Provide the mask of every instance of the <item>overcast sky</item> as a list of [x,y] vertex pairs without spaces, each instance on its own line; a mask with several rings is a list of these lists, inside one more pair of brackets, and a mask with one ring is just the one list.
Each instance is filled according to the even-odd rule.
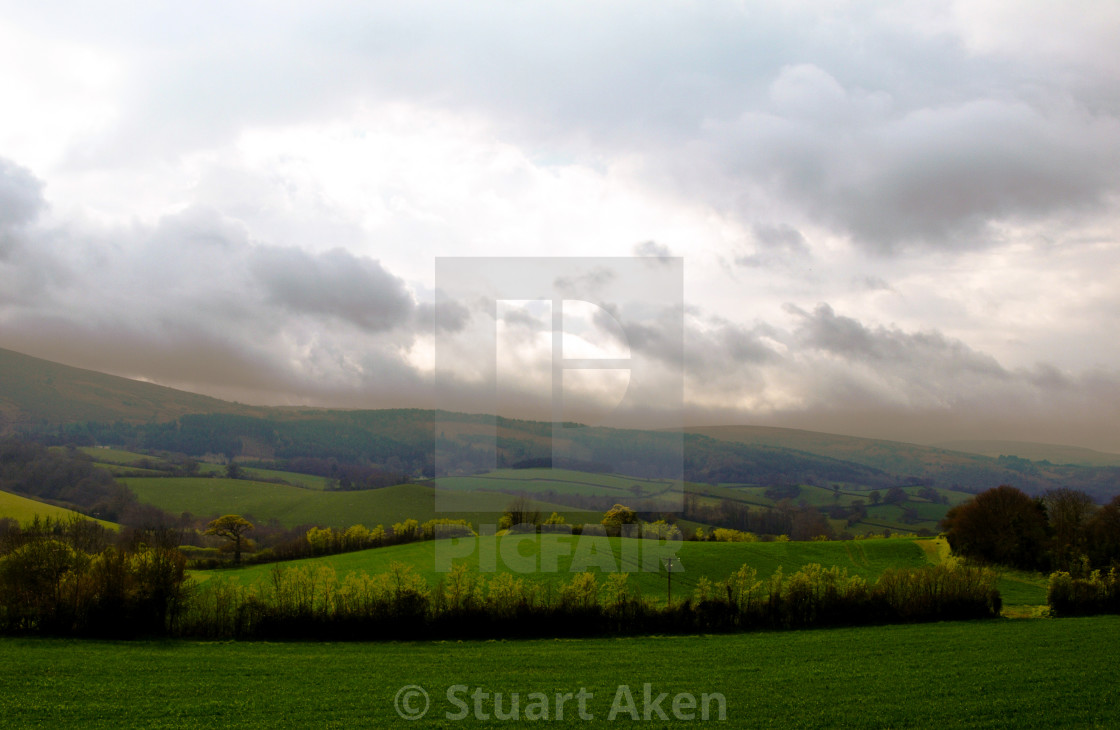
[[[1120,449],[1120,2],[800,3],[425,3],[221,3],[0,3],[0,348],[251,403],[384,407],[433,405],[433,313],[436,256],[671,256],[683,258],[686,423],[779,425],[916,441],[967,437],[1039,440]],[[482,315],[466,304],[440,317],[441,332],[463,331]],[[655,348],[639,323],[622,323],[632,355]],[[503,317],[510,333],[534,311],[512,306]],[[548,340],[528,338],[524,363],[535,363]]]

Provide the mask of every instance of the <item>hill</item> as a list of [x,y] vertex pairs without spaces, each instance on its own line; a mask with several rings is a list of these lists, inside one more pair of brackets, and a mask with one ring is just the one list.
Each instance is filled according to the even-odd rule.
[[[86,517],[74,511],[4,491],[0,491],[0,518],[11,518],[22,524],[26,524],[30,522],[37,516],[41,518],[62,519],[68,519],[74,517]],[[96,520],[99,524],[114,529],[119,528],[116,524],[100,520]]]
[[[1003,484],[1010,484],[1033,494],[1065,486],[1085,491],[1101,502],[1120,492],[1120,464],[1115,465],[1102,458],[1097,464],[1069,465],[1039,461],[1006,453],[994,456],[886,440],[870,439],[792,429],[752,426],[689,427],[688,432],[739,444],[798,450],[861,465],[891,474],[902,484],[923,484],[964,491],[979,491]],[[1075,449],[1080,454],[1091,450]]]
[[53,424],[79,423],[87,421],[110,422],[121,421],[139,423],[171,421],[188,413],[242,413],[255,412],[252,408],[153,384],[67,366],[0,348],[0,434],[46,422]]
[[[454,475],[468,476],[494,469],[494,455],[477,447],[485,431],[496,435],[498,467],[556,466],[649,479],[681,478],[681,445],[664,432],[574,426],[565,430],[563,447],[570,463],[552,463],[552,423],[440,412],[440,433],[435,433],[435,414],[429,410],[403,409],[369,411],[251,407],[66,366],[0,349],[0,432],[18,431],[51,444],[112,445],[135,451],[166,451],[198,457],[216,454],[271,463],[282,470],[298,459],[370,465],[386,473],[418,478],[434,476],[437,443],[445,463],[454,465]],[[1005,483],[1035,494],[1061,485],[1083,490],[1103,502],[1120,491],[1120,466],[1065,466],[1006,455],[1000,458],[917,445],[787,429],[725,426],[690,429],[683,437],[683,477],[692,483],[749,485],[800,484],[870,490],[909,484],[975,492]]]
[[959,440],[935,444],[937,448],[949,449],[992,457],[1013,456],[1034,461],[1047,461],[1057,464],[1112,467],[1120,466],[1120,454],[1104,452],[1075,446],[1016,441],[990,440]]

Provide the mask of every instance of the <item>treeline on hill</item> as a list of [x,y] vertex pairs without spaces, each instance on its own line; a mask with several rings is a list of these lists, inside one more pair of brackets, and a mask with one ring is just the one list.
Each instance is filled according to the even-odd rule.
[[52,450],[38,443],[9,439],[0,440],[0,489],[70,508],[109,521],[120,521],[129,509],[135,507],[136,499],[132,492],[120,484],[106,471],[96,468],[89,457],[76,449]]
[[49,445],[113,445],[131,450],[172,452],[195,456],[221,454],[230,458],[247,454],[260,456],[264,454],[285,464],[333,460],[347,464],[374,464],[385,473],[404,474],[433,474],[430,434],[427,448],[422,444],[406,444],[338,418],[312,417],[291,420],[271,419],[224,414],[183,415],[174,422],[141,424],[124,423],[102,424],[93,422],[50,426],[25,431],[22,436]]
[[1034,499],[1013,486],[1003,485],[981,493],[970,501],[952,508],[941,523],[954,553],[984,562],[1005,565],[1028,570],[1070,570],[1071,566],[1086,561],[1093,567],[1107,567],[1115,561],[1120,561],[1120,496],[1114,497],[1105,507],[1097,506],[1086,493],[1066,488],[1051,490]]
[[157,636],[275,639],[284,638],[371,639],[536,636],[700,632],[996,617],[1001,606],[994,573],[981,569],[938,566],[888,571],[873,585],[840,569],[810,565],[786,578],[780,570],[765,580],[746,565],[720,583],[701,579],[693,595],[666,606],[641,595],[625,573],[607,574],[603,584],[595,573],[579,573],[558,590],[503,573],[486,578],[458,565],[433,589],[411,566],[395,562],[386,574],[350,573],[341,582],[330,566],[290,568],[275,566],[270,582],[247,586],[215,576],[199,586],[185,577],[183,555],[157,541],[112,545],[85,526],[27,530],[8,520],[0,523],[0,628],[4,633],[126,637]]
[[1085,492],[1066,488],[1051,490],[1036,499],[1013,487],[1004,485],[979,494],[972,500],[950,510],[942,524],[953,552],[983,562],[1013,566],[1021,569],[1051,571],[1047,602],[1055,615],[1071,615],[1107,612],[1120,614],[1120,496],[1113,497],[1105,506],[1097,506]]

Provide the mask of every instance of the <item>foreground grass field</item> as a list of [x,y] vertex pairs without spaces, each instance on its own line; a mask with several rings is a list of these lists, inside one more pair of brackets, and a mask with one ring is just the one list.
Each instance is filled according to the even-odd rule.
[[[522,713],[533,691],[546,694],[552,714],[546,726],[573,727],[606,724],[620,684],[630,686],[639,715],[644,709],[643,684],[651,684],[651,696],[669,693],[661,705],[668,722],[651,709],[651,722],[633,723],[624,712],[611,724],[659,727],[686,725],[673,719],[671,700],[677,693],[722,693],[727,702],[725,727],[992,727],[1120,727],[1120,702],[1115,683],[1115,658],[1120,649],[1120,616],[1077,619],[1006,620],[731,635],[578,640],[346,644],[295,643],[111,642],[32,639],[0,639],[0,715],[5,726],[108,728],[133,727],[521,727],[533,722],[476,721],[467,692],[468,718],[456,722],[445,717],[459,710],[446,698],[447,688],[458,685],[504,695],[503,711],[510,711],[510,693],[519,692]],[[431,696],[424,722],[404,721],[394,708],[394,698],[405,685],[419,685]],[[585,704],[594,721],[579,720],[577,703],[567,701],[563,720],[555,720],[555,693],[578,693],[582,687],[593,695]],[[483,712],[494,713],[493,697],[482,702]]]

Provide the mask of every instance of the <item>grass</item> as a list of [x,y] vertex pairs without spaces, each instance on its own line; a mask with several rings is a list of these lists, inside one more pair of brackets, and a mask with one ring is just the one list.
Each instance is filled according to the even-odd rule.
[[[139,500],[174,514],[186,512],[199,516],[234,513],[262,521],[276,520],[286,526],[311,524],[344,528],[354,524],[386,526],[412,518],[422,522],[437,517],[465,518],[476,525],[486,522],[493,523],[510,500],[509,495],[483,494],[441,495],[440,511],[436,511],[433,487],[413,484],[405,484],[370,490],[330,492],[268,482],[199,477],[138,477],[119,480],[137,494]],[[573,521],[584,522],[582,515],[563,506],[541,503],[542,512],[559,511]]]
[[[505,545],[481,538],[484,549],[481,554],[476,540],[421,542],[284,563],[285,566],[332,565],[340,579],[352,571],[387,572],[394,560],[410,564],[433,585],[446,575],[436,569],[438,559],[446,566],[451,555],[474,571],[480,570],[480,554],[484,564],[487,546],[495,557],[493,564],[499,570],[514,572],[517,578],[554,585],[572,580],[572,561],[576,560],[576,573],[586,567],[596,573],[610,561],[631,573],[629,581],[649,597],[665,596],[667,573],[642,571],[642,550],[652,549],[656,542],[625,538],[609,538],[610,554],[606,554],[606,537],[594,542],[574,536],[545,536],[539,543],[531,536],[515,537]],[[693,592],[701,576],[713,581],[722,580],[745,563],[755,568],[762,579],[770,576],[779,566],[787,576],[809,563],[840,566],[873,582],[887,568],[920,566],[927,563],[925,553],[915,540],[880,539],[842,542],[724,543],[700,542],[675,543],[677,559],[672,580],[675,598]],[[197,572],[195,577],[204,580],[216,574],[249,584],[267,581],[273,565],[258,565],[244,568]],[[524,558],[525,566],[534,572],[520,572],[518,557],[503,561],[496,556],[514,555],[514,549]],[[608,558],[599,563],[599,554]]]
[[155,464],[164,462],[160,457],[106,447],[80,447],[79,450],[88,455],[97,463],[124,465],[131,465],[141,460],[147,460]]
[[[542,468],[538,469],[513,469],[495,470],[483,475],[464,477],[444,477],[439,480],[439,488],[453,490],[522,490],[531,495],[551,491],[561,494],[616,496],[621,500],[632,500],[636,497],[632,489],[637,484],[646,496],[654,496],[674,489],[673,482],[642,479],[633,477],[559,469]],[[680,488],[678,481],[676,489]]]
[[[551,716],[547,726],[572,727],[606,724],[619,685],[629,685],[641,713],[643,683],[671,697],[660,705],[672,719],[672,695],[718,693],[727,697],[726,727],[892,727],[897,728],[1120,727],[1120,706],[1115,689],[1115,658],[1120,649],[1120,617],[947,623],[712,636],[650,637],[615,639],[357,644],[311,643],[114,642],[0,638],[0,715],[10,727],[156,728],[271,727],[521,727],[527,722],[450,721],[444,715],[457,709],[446,699],[447,688],[457,685],[503,693],[507,710],[511,693],[518,692],[524,709],[530,692],[546,693],[554,709],[556,693],[591,692],[586,705],[595,722],[579,720],[574,702],[568,702],[563,720]],[[430,695],[430,708],[424,722],[403,721],[394,709],[394,698],[404,685],[421,685]],[[684,725],[651,713],[652,721],[635,723],[622,714],[616,724],[656,727]],[[482,709],[493,712],[492,698]]]
[[[25,525],[29,523],[37,516],[41,518],[64,519],[74,516],[83,516],[74,511],[4,491],[0,491],[0,517],[12,518]],[[99,524],[112,529],[119,529],[116,524],[101,520],[96,520]]]

